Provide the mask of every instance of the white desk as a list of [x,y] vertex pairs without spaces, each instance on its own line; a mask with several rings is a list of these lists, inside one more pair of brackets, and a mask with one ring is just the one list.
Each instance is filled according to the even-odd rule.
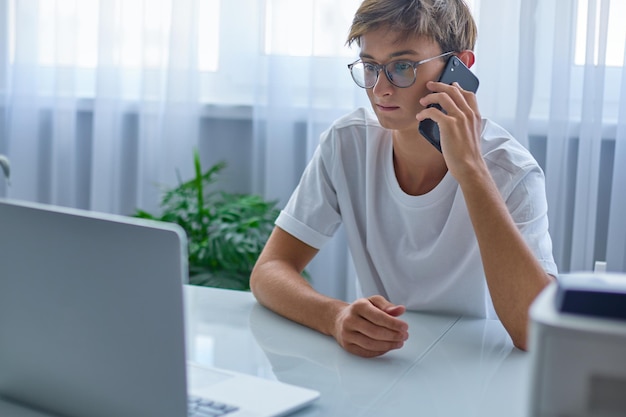
[[364,359],[345,352],[333,339],[287,320],[258,305],[250,293],[187,286],[186,291],[189,358],[201,363],[218,366],[312,388],[321,392],[321,398],[312,406],[298,412],[293,416],[423,416],[506,417],[526,416],[529,355],[515,349],[500,322],[452,316],[437,316],[408,312],[403,317],[409,324],[410,337],[403,348],[374,359]]
[[[410,337],[403,348],[374,359],[364,359],[345,352],[333,339],[287,320],[260,306],[250,293],[189,286],[185,290],[187,331],[189,358],[194,361],[312,388],[321,392],[321,398],[313,405],[298,412],[292,416],[347,417],[359,416],[498,417],[526,417],[526,409],[529,358],[527,354],[514,348],[505,330],[499,322],[471,319],[460,317],[406,313],[403,317],[409,324]],[[44,414],[20,408],[0,400],[0,417],[49,417]]]

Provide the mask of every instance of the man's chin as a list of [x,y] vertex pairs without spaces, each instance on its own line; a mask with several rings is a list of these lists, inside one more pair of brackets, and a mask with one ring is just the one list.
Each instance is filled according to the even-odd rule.
[[386,129],[393,130],[407,130],[411,129],[417,132],[418,130],[418,126],[417,122],[413,123],[410,123],[397,120],[392,120],[387,117],[381,116],[380,114],[376,113],[377,118],[381,126]]

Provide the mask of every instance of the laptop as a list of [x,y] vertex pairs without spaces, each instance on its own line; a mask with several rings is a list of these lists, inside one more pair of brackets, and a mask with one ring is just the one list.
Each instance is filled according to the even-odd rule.
[[[8,403],[54,416],[75,417],[184,417],[192,407],[198,407],[198,396],[217,402],[201,406],[228,409],[227,417],[257,416],[267,417],[287,414],[315,401],[320,395],[317,391],[255,376],[188,363],[186,359],[183,285],[187,276],[186,234],[178,225],[0,198],[0,397]],[[189,407],[190,392],[195,404]]]

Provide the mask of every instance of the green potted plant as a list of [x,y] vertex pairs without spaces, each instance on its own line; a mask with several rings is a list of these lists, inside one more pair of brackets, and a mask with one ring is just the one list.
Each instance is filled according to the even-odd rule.
[[198,152],[194,150],[195,177],[173,188],[165,190],[160,205],[163,212],[157,216],[142,210],[135,212],[135,217],[177,223],[186,231],[188,239],[189,268],[190,284],[240,290],[249,290],[249,276],[254,265],[273,228],[278,212],[275,202],[269,202],[256,195],[230,193],[216,189],[215,184],[218,175],[227,165],[223,162],[219,162],[203,173]]

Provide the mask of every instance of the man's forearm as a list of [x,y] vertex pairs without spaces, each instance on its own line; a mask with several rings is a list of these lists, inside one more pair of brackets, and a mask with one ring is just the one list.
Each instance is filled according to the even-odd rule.
[[513,220],[493,180],[486,169],[479,172],[475,178],[471,178],[461,184],[470,216],[477,238],[488,286],[496,312],[517,347],[525,350],[527,341],[528,313],[530,305],[542,289],[549,284],[551,278],[544,270],[524,240]]
[[313,289],[310,284],[295,271],[278,261],[271,261],[256,266],[251,277],[251,288],[257,300],[264,306],[289,319],[325,334],[332,335],[332,327],[339,310],[348,303],[325,296]]

